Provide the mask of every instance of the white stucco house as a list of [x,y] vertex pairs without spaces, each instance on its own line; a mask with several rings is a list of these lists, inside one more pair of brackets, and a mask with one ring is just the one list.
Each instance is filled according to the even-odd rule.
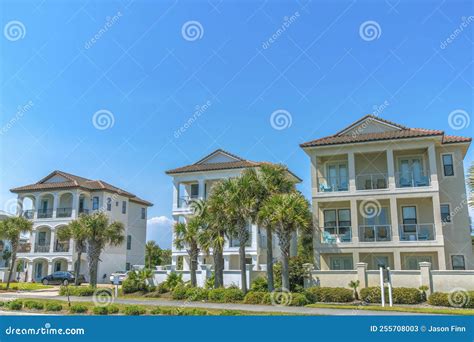
[[395,270],[418,270],[420,263],[429,263],[434,270],[446,270],[461,271],[474,269],[464,167],[463,162],[471,142],[471,138],[447,135],[440,130],[411,128],[371,115],[367,115],[333,135],[300,144],[311,160],[312,196],[315,228],[314,233],[314,251],[316,270],[354,270],[359,263],[366,263],[369,270],[376,270],[381,264]]
[[[36,282],[46,275],[56,271],[73,270],[77,259],[73,241],[60,241],[57,237],[56,232],[80,215],[86,215],[98,211],[103,211],[113,221],[121,221],[125,227],[125,243],[117,247],[109,247],[102,253],[98,273],[98,282],[106,282],[111,273],[120,270],[128,270],[133,265],[144,265],[145,251],[147,208],[153,204],[130,193],[101,180],[92,180],[60,171],[54,171],[36,183],[14,188],[9,191],[18,194],[19,214],[33,222],[33,231],[27,243],[22,244],[17,259],[24,261],[25,267],[23,274],[23,279]],[[88,277],[87,253],[83,253],[81,263],[81,273]]]
[[[264,163],[247,160],[226,151],[218,149],[193,164],[166,171],[166,173],[173,178],[173,199],[172,214],[174,222],[185,222],[194,212],[194,204],[199,200],[206,200],[211,192],[213,185],[220,180],[239,176],[243,170],[250,168],[257,168]],[[252,264],[254,270],[266,270],[266,230],[249,224],[251,238],[246,249],[246,265]],[[239,240],[226,239],[224,250],[224,271],[236,271],[240,270],[239,251]],[[188,272],[190,263],[186,250],[179,250],[175,248],[173,243],[172,252],[172,268]],[[213,265],[213,256],[201,252],[198,259],[198,265]],[[276,237],[274,237],[273,246],[273,255],[276,261],[280,256],[280,251]],[[302,181],[288,170],[288,175],[298,182]],[[292,253],[296,254],[296,235],[292,245]]]

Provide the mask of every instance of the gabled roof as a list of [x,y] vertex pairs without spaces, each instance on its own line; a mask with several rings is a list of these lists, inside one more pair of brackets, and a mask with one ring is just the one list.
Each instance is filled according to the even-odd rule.
[[[386,120],[374,115],[370,114],[365,116],[353,123],[334,135],[328,136],[307,142],[299,145],[303,148],[319,146],[359,143],[373,141],[379,141],[401,139],[405,139],[434,136],[440,136],[442,144],[463,143],[469,143],[473,139],[465,137],[445,135],[444,131],[440,130],[434,130],[418,128],[411,128]],[[388,129],[382,131],[365,133],[363,126],[368,127],[369,124],[377,124]],[[357,131],[358,127],[363,129]],[[355,130],[352,134],[348,133]]]
[[[128,197],[130,201],[150,206],[154,205],[152,203],[142,199],[133,194],[101,180],[92,180],[58,170],[56,170],[51,173],[37,182],[37,183],[27,185],[11,189],[10,191],[14,193],[18,193],[34,191],[70,189],[78,188],[90,191],[98,191],[100,190],[107,191],[118,194],[122,196]],[[64,178],[64,181],[47,182],[57,176]]]
[[[241,169],[256,167],[259,167],[265,164],[274,164],[269,162],[256,162],[244,159],[236,155],[221,149],[218,149],[213,152],[207,155],[196,163],[173,169],[164,172],[169,175],[187,173],[199,172]],[[228,161],[218,162],[205,162],[219,155],[228,156]],[[301,183],[301,179],[289,170],[286,170]]]

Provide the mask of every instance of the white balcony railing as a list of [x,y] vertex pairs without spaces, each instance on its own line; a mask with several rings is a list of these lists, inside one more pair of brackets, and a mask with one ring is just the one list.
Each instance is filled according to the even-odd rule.
[[418,187],[425,187],[430,186],[431,182],[430,177],[430,173],[427,171],[421,171],[417,172],[400,172],[396,173],[396,184],[397,188]]
[[410,242],[415,241],[430,241],[435,240],[435,235],[434,224],[428,223],[430,224],[404,224],[400,225],[400,241],[406,241]]
[[350,227],[345,226],[343,227],[326,227],[323,229],[322,236],[322,243],[326,244],[341,243],[347,243],[352,241],[352,228]]
[[388,174],[384,173],[374,173],[370,174],[361,174],[356,176],[356,190],[367,190],[384,189],[388,189]]
[[340,176],[342,177],[318,177],[318,182],[319,186],[318,191],[321,192],[331,192],[348,191],[349,189],[349,184],[348,177],[344,177]]
[[362,242],[379,242],[390,241],[392,240],[391,233],[391,225],[365,225],[363,226],[359,226],[359,240]]

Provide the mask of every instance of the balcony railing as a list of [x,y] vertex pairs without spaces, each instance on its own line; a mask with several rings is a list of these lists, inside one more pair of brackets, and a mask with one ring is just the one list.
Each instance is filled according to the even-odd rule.
[[193,201],[196,201],[200,198],[197,196],[183,196],[178,198],[178,208],[188,208]]
[[348,191],[349,187],[348,177],[318,177],[319,191],[320,192],[329,192]]
[[385,173],[375,173],[371,174],[363,174],[356,176],[356,190],[367,190],[384,189],[388,189],[388,175]]
[[71,217],[72,215],[72,208],[57,208],[56,213],[56,217],[60,218]]
[[400,172],[396,173],[396,185],[398,188],[417,187],[426,187],[431,185],[430,177],[430,173],[427,171],[421,171],[419,172]]
[[390,241],[392,240],[391,235],[391,225],[366,225],[364,226],[359,226],[359,240],[362,242],[379,242]]
[[48,253],[50,249],[50,244],[49,242],[45,242],[40,244],[35,244],[35,248],[34,249],[35,253]]
[[34,217],[34,210],[25,210],[22,212],[22,216],[27,219],[33,219]]
[[38,213],[38,218],[52,218],[53,213],[53,209],[40,209],[36,212]]
[[400,241],[430,241],[435,240],[434,224],[406,224],[400,225]]
[[18,253],[30,253],[31,251],[31,244],[29,243],[20,243],[19,247],[18,248]]
[[69,252],[70,245],[69,242],[61,242],[57,241],[55,245],[54,252],[60,252],[65,253]]
[[351,227],[325,227],[322,234],[322,243],[328,244],[339,243],[347,243],[352,241],[352,231]]

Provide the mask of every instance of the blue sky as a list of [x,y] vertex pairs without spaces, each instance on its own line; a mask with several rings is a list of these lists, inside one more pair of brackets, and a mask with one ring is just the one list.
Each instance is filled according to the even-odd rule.
[[[385,103],[381,117],[413,127],[443,129],[450,134],[473,136],[473,124],[448,125],[450,112],[460,109],[467,120],[473,112],[473,3],[468,1],[234,1],[129,1],[1,1],[0,22],[3,34],[0,38],[0,87],[1,136],[0,203],[5,203],[14,196],[7,189],[35,182],[53,170],[58,169],[93,179],[101,179],[135,193],[155,204],[149,211],[151,236],[162,244],[171,243],[168,230],[172,196],[171,179],[164,174],[165,170],[194,162],[215,149],[222,148],[251,160],[285,163],[304,180],[300,190],[309,195],[309,160],[297,144],[319,137],[332,134]],[[269,119],[276,110],[285,110],[292,123],[283,129],[275,129]],[[96,112],[112,121],[92,121]],[[194,114],[197,120],[176,134]],[[470,149],[466,164],[474,158]]]

